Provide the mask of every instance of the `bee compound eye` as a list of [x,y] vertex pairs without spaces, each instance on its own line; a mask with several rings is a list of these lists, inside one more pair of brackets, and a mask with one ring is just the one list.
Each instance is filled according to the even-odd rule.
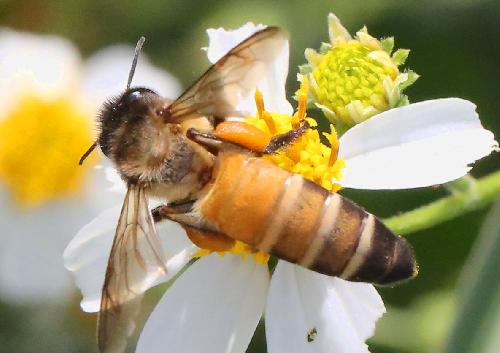
[[153,91],[149,89],[145,88],[131,88],[124,93],[121,97],[119,103],[119,107],[127,111],[139,113],[147,111],[148,107],[157,99],[158,95]]
[[137,91],[126,92],[123,97],[122,100],[124,104],[128,105],[132,105],[136,104],[142,100],[144,94],[143,93],[143,92],[136,90]]

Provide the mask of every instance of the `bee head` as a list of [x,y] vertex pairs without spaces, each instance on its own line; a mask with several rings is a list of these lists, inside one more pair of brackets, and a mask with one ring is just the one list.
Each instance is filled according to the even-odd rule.
[[142,87],[133,87],[128,89],[119,96],[109,99],[103,106],[98,119],[100,128],[100,132],[98,140],[98,145],[106,156],[110,157],[111,148],[116,135],[121,135],[134,129],[141,125],[145,124],[153,113],[160,100],[159,95],[150,89]]
[[147,113],[148,107],[158,96],[155,92],[149,89],[141,87],[130,88],[137,63],[139,54],[145,41],[145,37],[141,37],[136,45],[134,56],[129,75],[125,92],[119,96],[108,100],[104,105],[99,116],[100,129],[100,133],[98,138],[82,156],[78,164],[82,165],[85,159],[90,155],[98,144],[106,156],[110,157],[110,143],[111,135],[121,126],[128,121],[129,117],[135,115],[136,118]]
[[155,92],[150,89],[143,87],[133,87],[128,89],[116,100],[111,102],[111,109],[121,110],[126,113],[142,113],[147,112],[149,106],[157,101],[159,96]]

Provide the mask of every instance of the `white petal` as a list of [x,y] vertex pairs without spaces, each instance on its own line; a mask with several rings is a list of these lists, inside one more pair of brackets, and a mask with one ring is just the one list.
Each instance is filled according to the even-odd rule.
[[[23,213],[11,207],[6,202],[2,202],[2,211],[0,217],[0,222],[2,229],[0,236],[0,294],[3,300],[21,304],[53,300],[57,301],[66,298],[71,288],[70,279],[62,264],[61,254],[71,232],[70,228],[75,222],[75,209],[77,205],[67,205],[66,209],[50,207],[27,213]],[[59,216],[64,219],[64,223],[58,223]],[[2,195],[2,201],[6,201],[6,195]]]
[[207,29],[207,33],[209,38],[209,45],[207,49],[207,55],[210,62],[215,63],[227,53],[231,49],[257,31],[265,28],[267,26],[260,24],[256,25],[250,22],[235,30],[226,30],[223,28],[212,29]]
[[4,29],[0,29],[0,93],[0,104],[2,108],[1,113],[6,112],[6,105],[10,103],[11,97],[17,95],[21,90],[34,89],[38,93],[49,96],[67,93],[68,89],[76,88],[80,78],[80,67],[81,63],[78,51],[71,43],[59,37],[50,35],[37,35]]
[[[287,44],[283,50],[276,58],[262,82],[257,87],[262,91],[266,110],[285,114],[292,114],[293,110],[286,98],[285,85],[288,72],[289,56],[289,48]],[[259,24],[248,23],[235,30],[226,30],[222,28],[214,29],[208,29],[207,33],[209,37],[209,45],[207,49],[207,56],[213,64],[235,46],[254,33],[266,27],[266,26]],[[238,106],[238,110],[252,114],[256,114],[256,108],[253,95],[249,95]]]
[[69,297],[70,292],[74,290],[70,276],[64,268],[62,256],[63,250],[72,237],[85,222],[100,211],[116,203],[119,199],[123,200],[123,196],[105,192],[106,182],[100,169],[95,169],[87,177],[78,195],[53,200],[37,207],[21,209],[15,205],[8,192],[0,191],[0,225],[2,230],[0,234],[0,294],[6,299],[17,302],[24,303],[52,300],[57,301]]
[[[72,272],[77,286],[81,289],[83,296],[81,306],[84,311],[90,312],[99,311],[102,286],[104,281],[104,276],[117,222],[121,207],[119,206],[103,212],[91,222],[82,228],[69,244],[64,252],[64,261],[66,268]],[[175,275],[189,260],[196,249],[187,239],[183,230],[175,223],[166,221],[158,224],[157,229],[161,238],[166,260],[167,275],[157,281],[153,285],[166,281]]]
[[13,205],[11,200],[6,193],[0,192],[0,224],[2,228],[0,235],[0,294],[3,298],[14,302],[25,303],[53,300],[55,301],[67,298],[72,288],[70,277],[64,268],[62,258],[64,247],[81,225],[83,220],[95,212],[92,206],[92,199],[69,199],[54,201],[33,209],[21,210]]
[[[266,311],[266,334],[269,353],[367,353],[366,339],[373,335],[376,321],[385,311],[382,300],[372,285],[361,283],[351,283],[340,279],[319,274],[285,262],[280,261],[272,277]],[[311,342],[308,341],[308,336],[314,328],[316,332],[315,337],[310,337]]]
[[[134,55],[134,48],[127,45],[115,45],[101,50],[94,54],[86,61],[85,72],[84,90],[91,99],[95,102],[100,103],[111,96],[119,94],[125,90],[129,73]],[[166,98],[175,99],[181,92],[181,88],[179,82],[169,73],[151,64],[144,51],[140,55],[132,83],[132,86],[141,86],[149,88]]]
[[444,183],[461,177],[471,169],[470,164],[489,154],[496,143],[491,132],[483,128],[475,111],[475,105],[468,101],[456,98],[448,98],[421,102],[384,112],[350,129],[341,137],[339,155],[346,160],[346,166],[343,172],[342,186],[347,187],[365,189],[395,189],[421,187]]
[[138,343],[136,353],[158,353],[162,352],[191,353],[195,352],[212,353],[241,353],[245,352],[264,309],[269,279],[267,267],[260,265],[249,259],[245,261],[238,257],[226,254],[223,258],[215,254],[199,260],[184,273],[165,294],[146,323]]

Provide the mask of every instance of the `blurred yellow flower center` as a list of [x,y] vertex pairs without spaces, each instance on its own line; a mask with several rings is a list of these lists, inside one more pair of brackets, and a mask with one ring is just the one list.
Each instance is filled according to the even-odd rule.
[[54,198],[75,194],[80,188],[83,181],[84,172],[94,163],[97,157],[91,156],[84,166],[79,166],[78,161],[83,152],[92,142],[92,138],[89,113],[66,97],[49,100],[44,99],[34,94],[30,94],[22,97],[12,110],[0,122],[0,181],[6,185],[18,203],[23,206],[34,206]]
[[[330,125],[331,133],[322,133],[330,143],[330,147],[321,142],[317,129],[309,129],[292,144],[278,152],[262,157],[293,173],[300,174],[305,178],[312,181],[333,192],[337,191],[342,187],[334,181],[342,178],[341,170],[345,165],[345,161],[337,158],[339,145],[334,126]],[[293,116],[282,114],[265,112],[263,99],[261,94],[258,90],[255,96],[258,115],[246,118],[245,122],[255,126],[273,136],[285,133],[297,127],[301,120],[306,119],[311,127],[316,127],[318,123],[313,119],[306,116],[306,105],[308,84],[305,78],[296,94],[299,100],[298,110]],[[227,251],[216,251],[209,249],[200,249],[193,257],[205,256],[215,252],[222,256],[228,253],[238,255],[245,259],[250,256],[259,264],[267,264],[270,255],[259,251],[239,241],[235,241],[234,245]]]
[[352,115],[347,106],[354,101],[359,101],[364,108],[372,106],[378,111],[385,111],[389,106],[384,87],[384,78],[389,77],[394,81],[399,73],[397,67],[389,61],[375,60],[370,54],[374,52],[372,48],[356,40],[336,43],[317,64],[313,71],[313,76],[317,83],[316,95],[319,103],[334,111],[343,122],[348,125],[353,125]]

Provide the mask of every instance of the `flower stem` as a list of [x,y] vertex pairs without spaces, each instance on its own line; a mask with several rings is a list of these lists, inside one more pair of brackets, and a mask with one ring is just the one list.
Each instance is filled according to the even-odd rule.
[[430,228],[436,225],[457,217],[471,211],[477,210],[487,205],[500,196],[500,170],[489,175],[477,180],[473,179],[470,175],[451,183],[446,188],[452,192],[452,194],[429,204],[407,212],[385,219],[384,222],[391,230],[400,235],[405,235]]

